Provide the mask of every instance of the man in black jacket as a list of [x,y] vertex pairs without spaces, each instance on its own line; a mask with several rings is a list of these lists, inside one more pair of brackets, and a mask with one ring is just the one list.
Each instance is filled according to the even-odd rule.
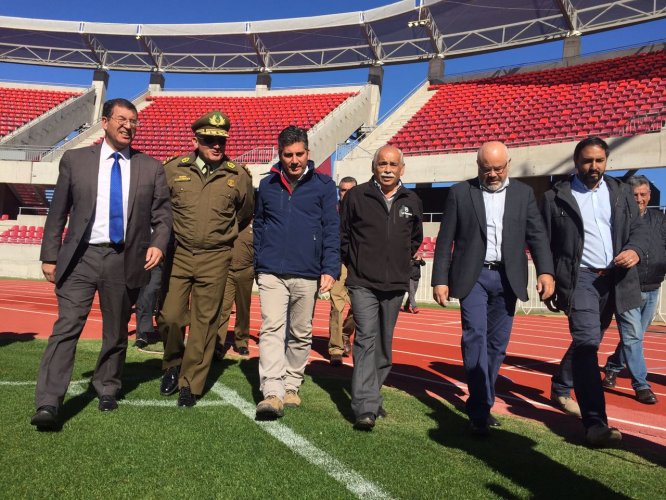
[[645,259],[640,262],[638,266],[642,302],[640,307],[616,314],[616,318],[621,339],[613,355],[608,358],[605,369],[604,387],[615,387],[618,373],[626,366],[632,378],[632,385],[638,401],[645,404],[655,404],[657,399],[647,380],[647,369],[643,352],[643,337],[653,318],[659,298],[659,291],[666,269],[666,219],[660,210],[647,210],[650,199],[650,183],[646,177],[638,175],[630,178],[628,182],[632,188],[634,196],[638,204],[641,217],[650,228],[650,239]]
[[385,416],[380,390],[392,366],[392,337],[404,294],[408,289],[411,269],[410,260],[420,246],[422,239],[422,204],[417,195],[403,186],[400,181],[405,167],[401,150],[391,146],[384,146],[376,152],[372,165],[373,179],[349,191],[341,207],[341,256],[348,270],[346,283],[354,312],[356,331],[353,347],[354,368],[352,378],[352,406],[356,419],[354,427],[360,430],[370,430],[374,427],[376,418]]
[[639,277],[635,266],[645,255],[648,235],[639,214],[637,205],[627,185],[612,177],[604,176],[609,148],[603,140],[597,137],[589,137],[576,145],[573,157],[577,174],[556,184],[545,195],[543,212],[550,239],[556,272],[556,292],[553,305],[567,314],[572,341],[552,382],[553,399],[562,406],[562,401],[570,398],[569,392],[572,384],[579,404],[588,444],[601,447],[614,445],[621,440],[621,433],[615,428],[608,428],[604,397],[598,363],[598,349],[604,332],[610,323],[613,313],[620,314],[641,305]]
[[450,296],[460,298],[462,330],[461,348],[469,395],[465,408],[470,420],[470,431],[475,435],[487,435],[490,428],[500,424],[490,413],[495,397],[495,382],[508,345],[517,298],[527,301],[528,268],[525,247],[529,247],[538,273],[537,290],[543,300],[550,297],[554,290],[552,260],[547,237],[532,189],[524,183],[509,180],[510,160],[509,153],[504,143],[493,141],[482,145],[477,154],[478,177],[456,184],[449,191],[439,232],[433,266],[432,280],[434,300],[443,307]]

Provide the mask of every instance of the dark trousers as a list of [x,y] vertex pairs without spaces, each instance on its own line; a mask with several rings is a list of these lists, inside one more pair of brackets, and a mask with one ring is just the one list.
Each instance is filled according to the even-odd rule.
[[61,405],[71,380],[77,343],[88,317],[96,292],[98,292],[102,319],[102,346],[92,380],[92,385],[99,396],[106,395],[116,396],[121,387],[121,378],[127,349],[128,323],[131,312],[131,306],[138,294],[139,289],[126,289],[123,253],[112,249],[89,246],[84,250],[68,276],[55,288],[58,304],[58,318],[55,323],[40,365],[35,394],[36,407],[47,405],[56,406]]
[[397,291],[384,292],[361,287],[349,287],[348,292],[350,296],[356,324],[356,332],[353,345],[353,355],[354,367],[352,377],[352,409],[356,417],[366,413],[372,413],[376,415],[383,401],[380,391],[392,367],[392,337],[405,291]]
[[495,399],[495,384],[500,367],[505,357],[515,312],[516,298],[502,270],[491,270],[483,268],[477,281],[468,295],[460,300],[462,328],[462,338],[461,342],[463,362],[466,374],[469,396],[466,405],[466,411],[471,420],[486,421]]
[[152,269],[150,273],[150,282],[140,289],[136,304],[136,316],[137,324],[136,329],[137,333],[153,333],[154,329],[153,322],[153,318],[158,300],[161,294],[162,278],[162,263]]
[[604,334],[611,321],[614,310],[614,292],[612,275],[600,276],[581,267],[571,302],[571,308],[568,319],[572,342],[561,361],[559,369],[552,379],[552,391],[557,395],[568,396],[573,386],[581,411],[583,424],[586,428],[598,424],[607,425],[605,402],[598,361],[598,349]]

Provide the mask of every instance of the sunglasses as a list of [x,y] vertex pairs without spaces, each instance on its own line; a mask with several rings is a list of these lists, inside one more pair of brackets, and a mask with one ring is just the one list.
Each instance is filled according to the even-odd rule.
[[226,144],[226,137],[204,136],[197,136],[197,139],[200,144],[210,147],[214,146],[216,144],[223,146]]

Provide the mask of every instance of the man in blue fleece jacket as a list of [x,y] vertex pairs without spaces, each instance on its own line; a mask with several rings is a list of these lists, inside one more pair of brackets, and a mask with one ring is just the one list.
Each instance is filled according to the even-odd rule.
[[298,407],[301,401],[298,392],[311,348],[312,338],[312,322],[317,292],[324,293],[330,290],[340,271],[340,239],[336,187],[334,181],[326,175],[315,172],[314,164],[309,158],[307,130],[290,125],[278,136],[279,162],[261,182],[256,198],[254,228],[254,263],[261,304],[262,324],[259,336],[259,364],[260,386],[264,399],[256,407],[256,418],[265,420],[283,416],[283,407]]

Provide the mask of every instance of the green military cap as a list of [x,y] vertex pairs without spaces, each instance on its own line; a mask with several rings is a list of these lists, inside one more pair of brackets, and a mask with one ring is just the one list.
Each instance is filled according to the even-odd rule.
[[193,123],[191,128],[195,134],[205,136],[217,136],[228,137],[229,133],[230,123],[229,117],[220,111],[215,110],[208,113],[199,118]]

